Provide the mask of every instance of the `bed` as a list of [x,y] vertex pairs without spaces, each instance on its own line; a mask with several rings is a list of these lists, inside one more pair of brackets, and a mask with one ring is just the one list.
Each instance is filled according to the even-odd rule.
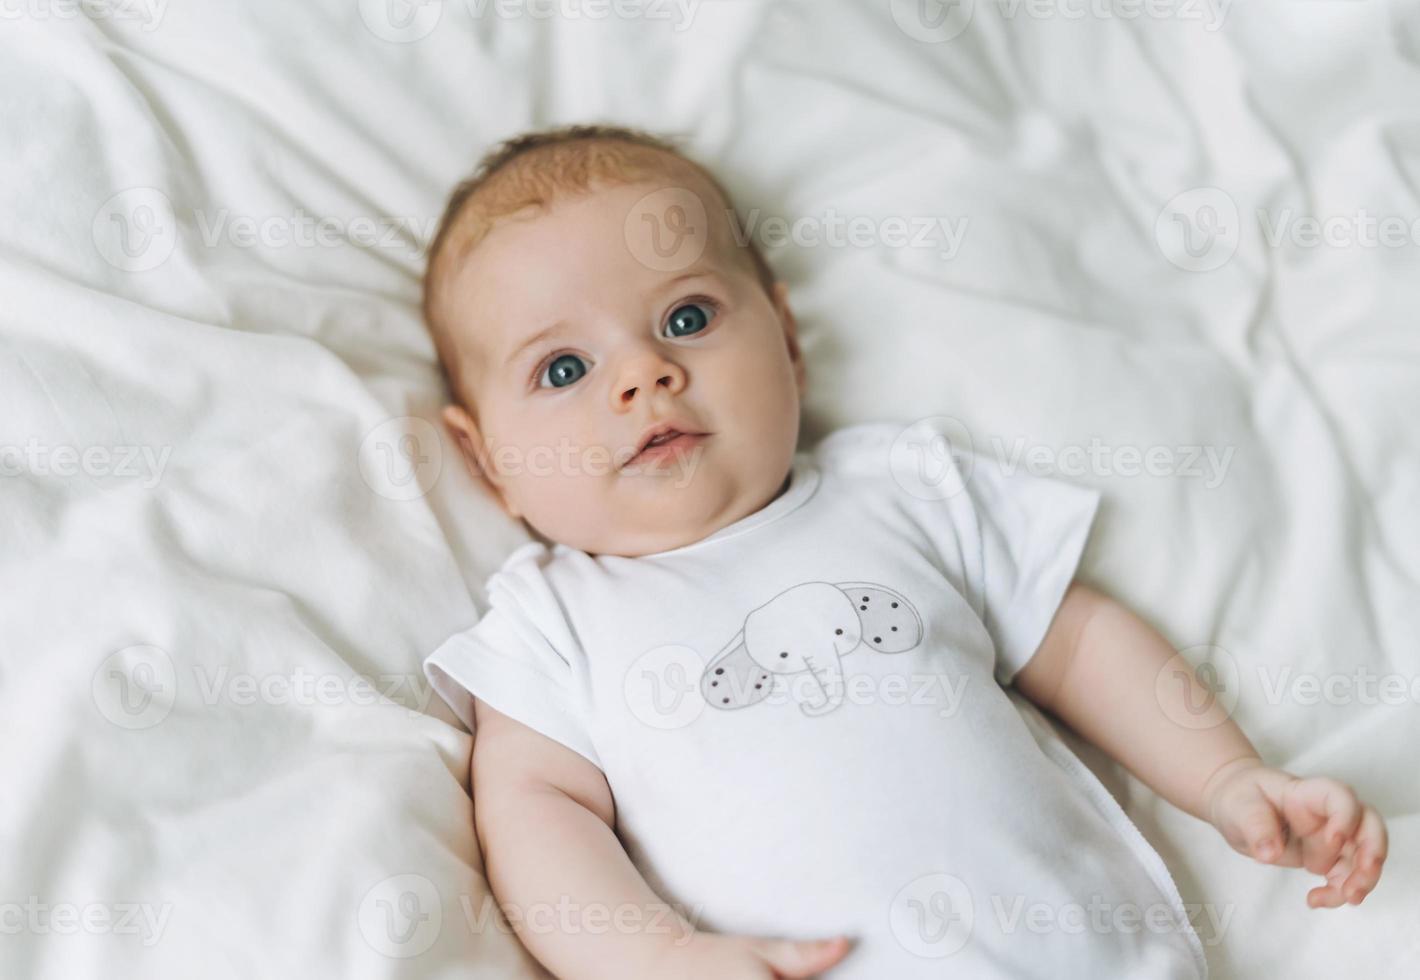
[[494,141],[527,128],[576,121],[620,122],[678,136],[723,178],[790,289],[810,369],[803,445],[856,421],[946,416],[991,456],[1101,488],[1105,502],[1081,574],[1147,616],[1207,677],[1272,764],[1347,780],[1388,819],[1392,855],[1377,890],[1359,908],[1308,910],[1306,872],[1259,867],[1067,733],[1171,867],[1218,978],[1410,975],[1420,960],[1420,793],[1413,747],[1420,741],[1420,337],[1420,7],[1413,2],[1074,4],[916,0],[692,0],[615,5],[378,0],[10,4],[0,34],[0,657],[0,849],[0,977],[533,977],[543,975],[494,909],[471,822],[467,734],[423,679],[422,658],[483,611],[483,581],[528,535],[479,492],[436,422],[444,391],[417,310],[424,249],[449,188]]

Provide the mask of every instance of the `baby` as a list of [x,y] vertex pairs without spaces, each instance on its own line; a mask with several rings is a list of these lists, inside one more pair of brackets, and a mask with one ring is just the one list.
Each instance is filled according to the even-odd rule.
[[1206,977],[1203,950],[1166,867],[1114,800],[1043,720],[1042,708],[1108,753],[1175,806],[1212,824],[1244,856],[1326,876],[1307,896],[1312,908],[1358,903],[1376,886],[1388,843],[1383,820],[1344,783],[1271,768],[1161,636],[1113,599],[1073,579],[1101,496],[1093,489],[999,468],[987,458],[950,450],[948,425],[868,423],[834,431],[810,453],[797,451],[806,371],[786,291],[753,243],[741,240],[724,187],[669,143],[635,130],[572,126],[505,142],[453,194],[430,252],[424,310],[455,400],[443,416],[474,472],[508,513],[535,533],[487,582],[489,610],[476,625],[447,639],[424,664],[432,685],[475,733],[470,780],[490,885],[524,944],[555,976],[572,978],[971,977]]

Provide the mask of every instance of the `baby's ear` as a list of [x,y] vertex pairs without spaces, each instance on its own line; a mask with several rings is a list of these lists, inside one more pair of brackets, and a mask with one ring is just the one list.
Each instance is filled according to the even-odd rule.
[[508,515],[517,521],[521,516],[510,504],[503,489],[496,478],[495,468],[482,452],[486,447],[475,421],[462,406],[451,404],[441,409],[441,418],[455,442],[473,480],[487,491]]
[[790,358],[795,370],[796,380],[802,397],[806,392],[806,368],[797,336],[797,323],[788,301],[788,284],[776,280],[773,291],[773,302],[784,331]]

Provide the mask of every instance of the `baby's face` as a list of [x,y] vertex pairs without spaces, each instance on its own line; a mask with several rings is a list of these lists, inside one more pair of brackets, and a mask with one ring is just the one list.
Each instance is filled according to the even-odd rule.
[[[467,258],[451,284],[450,303],[476,419],[456,406],[445,408],[445,418],[512,516],[521,517],[546,538],[593,554],[637,556],[690,544],[770,503],[783,489],[797,444],[804,369],[782,283],[767,295],[712,188],[682,179],[704,201],[711,226],[709,242],[696,262],[664,272],[634,237],[641,224],[627,218],[658,185],[639,183],[559,198],[550,209],[502,218]],[[634,456],[647,429],[661,422],[704,435],[656,459]]]

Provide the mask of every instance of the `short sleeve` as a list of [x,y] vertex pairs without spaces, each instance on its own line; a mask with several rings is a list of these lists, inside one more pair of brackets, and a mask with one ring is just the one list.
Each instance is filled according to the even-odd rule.
[[976,519],[981,546],[981,563],[976,587],[984,608],[983,621],[997,648],[996,677],[1005,686],[1037,651],[1078,568],[1101,497],[1099,490],[1018,470],[1007,475],[996,458],[977,454],[965,484]]
[[541,569],[548,552],[540,545],[533,551],[520,551],[487,581],[488,611],[470,628],[450,636],[424,662],[424,671],[431,685],[470,730],[474,731],[473,697],[576,752],[601,769],[601,762],[588,734],[585,662],[561,611],[561,605]]
[[[949,431],[926,419],[912,427],[900,428],[892,465],[898,484],[919,499],[918,511],[930,514],[931,538],[950,565],[955,568],[995,647],[995,677],[1005,687],[1037,651],[1079,566],[1101,498],[1098,489],[1028,472],[1023,463],[1012,464],[986,453],[964,448],[963,430]],[[903,453],[903,445],[937,439],[936,452]],[[917,461],[935,460],[941,471],[934,483],[915,484],[930,467]],[[902,460],[913,459],[911,470]]]

